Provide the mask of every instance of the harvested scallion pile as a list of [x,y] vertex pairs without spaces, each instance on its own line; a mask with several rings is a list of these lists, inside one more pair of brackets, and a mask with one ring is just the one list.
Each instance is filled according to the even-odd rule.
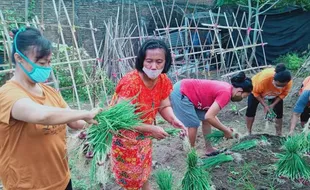
[[281,176],[286,177],[294,181],[296,180],[299,181],[309,181],[310,179],[310,168],[308,164],[306,162],[301,153],[301,144],[300,135],[296,135],[294,136],[289,138],[285,141],[284,145],[285,153],[279,154],[277,156],[279,160],[277,161],[276,166],[277,168],[276,172],[278,176]]
[[122,101],[114,106],[98,114],[95,118],[99,125],[94,125],[88,128],[87,129],[82,143],[87,145],[82,152],[86,152],[86,158],[93,158],[91,165],[91,180],[96,180],[96,168],[103,164],[106,160],[107,155],[110,151],[112,143],[113,134],[117,134],[119,130],[134,130],[134,127],[139,126],[142,122],[140,119],[140,115],[135,113],[137,107],[129,101]]
[[233,151],[248,150],[252,148],[256,147],[256,146],[258,142],[258,140],[252,139],[253,140],[249,140],[241,142],[233,146],[231,149]]
[[187,157],[187,170],[182,180],[182,190],[209,190],[211,189],[209,175],[203,168],[198,166],[198,156],[196,151],[193,147],[188,154]]
[[172,172],[170,170],[166,169],[162,169],[160,170],[159,170],[155,172],[155,176],[156,182],[159,188],[159,190],[172,190],[173,184],[173,179]]
[[233,155],[229,155],[222,153],[221,154],[203,159],[202,158],[203,166],[201,166],[205,169],[208,169],[214,166],[219,165],[225,162],[233,161],[235,159],[231,156]]

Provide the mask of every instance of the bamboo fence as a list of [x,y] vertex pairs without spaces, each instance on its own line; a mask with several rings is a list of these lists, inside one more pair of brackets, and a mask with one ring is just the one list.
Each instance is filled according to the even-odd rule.
[[[40,20],[36,15],[31,21],[20,22],[5,20],[5,16],[0,9],[0,15],[3,39],[0,43],[4,45],[4,54],[5,64],[0,66],[0,74],[14,74],[14,66],[11,59],[12,38],[10,36],[10,25],[14,24],[17,28],[21,26],[33,26],[38,28],[44,33],[46,27],[57,29],[58,40],[54,42],[55,48],[52,66],[56,68],[47,84],[52,85],[62,93],[72,90],[72,104],[75,108],[83,109],[85,104],[93,108],[104,95],[107,104],[111,93],[106,85],[107,79],[115,84],[128,72],[134,69],[137,50],[144,41],[151,38],[161,39],[166,42],[173,56],[172,68],[168,75],[174,82],[184,78],[211,78],[211,67],[217,77],[226,76],[238,70],[252,71],[267,66],[266,59],[262,67],[258,65],[255,53],[255,47],[264,47],[265,43],[262,37],[262,29],[263,23],[258,23],[256,28],[251,28],[246,14],[241,15],[241,21],[236,18],[241,14],[239,10],[230,17],[219,8],[217,12],[207,11],[204,18],[197,17],[188,10],[189,2],[181,11],[183,16],[176,18],[172,16],[181,8],[176,6],[174,0],[169,7],[161,0],[161,8],[148,4],[148,10],[151,17],[150,22],[154,22],[155,28],[151,33],[146,23],[142,21],[141,15],[136,5],[124,6],[119,7],[115,17],[111,17],[104,22],[104,29],[99,29],[94,26],[92,20],[89,20],[89,27],[74,25],[74,19],[70,19],[68,10],[63,0],[52,0],[55,17],[55,23],[43,23],[43,13]],[[88,32],[92,39],[95,57],[85,56],[79,45],[77,37],[77,30]],[[60,71],[66,71],[69,82],[64,87],[61,83]],[[125,8],[135,11],[136,22],[126,18],[130,18],[131,10],[126,14]],[[244,39],[253,30],[257,35],[254,40]],[[71,36],[73,46],[68,48],[65,34]],[[96,32],[102,32],[104,35],[103,39],[96,39]],[[225,31],[227,35],[225,44],[223,40]],[[81,87],[84,91],[84,98],[80,92]],[[80,72],[80,78],[76,77],[76,72]],[[71,7],[73,16],[75,7]],[[248,54],[248,50],[252,50],[252,54]],[[42,0],[42,14],[44,8]],[[220,23],[221,17],[225,21]],[[62,21],[59,19],[62,14]]]

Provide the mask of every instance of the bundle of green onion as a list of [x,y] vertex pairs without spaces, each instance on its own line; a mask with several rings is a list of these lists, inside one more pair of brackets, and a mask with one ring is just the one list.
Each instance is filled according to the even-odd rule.
[[83,140],[83,144],[88,146],[84,146],[83,152],[86,152],[86,158],[92,158],[91,175],[91,179],[95,181],[96,175],[96,171],[97,165],[103,165],[111,148],[113,135],[118,133],[119,130],[134,130],[134,127],[139,126],[142,122],[140,119],[140,115],[135,113],[137,107],[129,101],[121,101],[121,102],[110,108],[98,114],[95,118],[99,125],[93,125],[87,129],[85,134],[78,136]]
[[282,177],[286,177],[294,181],[309,181],[310,177],[310,168],[309,166],[304,159],[301,154],[301,146],[300,135],[296,135],[294,136],[289,138],[285,141],[284,145],[285,153],[276,155],[279,159],[276,164],[277,169],[276,171],[277,175]]
[[222,139],[223,141],[224,133],[225,132],[218,130],[214,130],[212,133],[208,134],[205,136],[206,140],[212,143],[213,144],[218,144]]
[[165,132],[167,133],[171,136],[176,136],[180,134],[181,130],[182,129],[172,128],[164,128]]
[[309,154],[310,152],[310,135],[308,127],[306,128],[305,128],[303,132],[301,134],[301,139],[300,137],[301,144],[301,148],[304,153]]
[[188,154],[187,157],[187,170],[182,180],[182,190],[209,190],[211,189],[209,175],[203,168],[198,166],[198,156],[196,151],[193,147]]
[[[215,130],[211,133],[206,135],[205,138],[208,141],[213,144],[217,144],[223,140],[224,140],[224,132],[219,130]],[[237,132],[233,131],[233,135],[232,133],[233,138],[239,138],[239,134]]]
[[159,188],[159,190],[172,190],[173,184],[173,179],[172,172],[170,170],[164,169],[162,169],[155,172],[155,176],[156,182]]
[[214,166],[220,165],[221,164],[225,162],[233,161],[235,159],[231,156],[233,155],[224,154],[226,153],[222,153],[220,154],[219,154],[215,156],[210,157],[202,159],[203,164],[203,168],[206,169],[208,169]]
[[258,142],[258,140],[254,139],[250,140],[244,141],[234,145],[231,149],[233,151],[235,151],[248,150],[257,146]]
[[265,119],[270,120],[268,121],[272,121],[275,117],[276,118],[277,115],[275,113],[272,109],[268,112],[267,113],[265,117]]

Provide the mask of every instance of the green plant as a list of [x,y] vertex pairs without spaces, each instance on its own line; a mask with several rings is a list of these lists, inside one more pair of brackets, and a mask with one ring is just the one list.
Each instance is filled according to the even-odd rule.
[[233,146],[231,149],[233,151],[249,150],[250,149],[256,147],[257,143],[258,145],[258,140],[254,139],[252,140],[250,140],[244,141]]
[[198,156],[196,151],[193,147],[188,154],[187,157],[187,170],[182,180],[182,190],[209,190],[211,189],[209,175],[203,168],[198,166]]
[[284,63],[288,69],[292,70],[293,71],[297,71],[302,65],[305,61],[306,57],[304,56],[300,56],[299,54],[295,53],[290,53],[283,55],[276,59],[275,63]]
[[208,169],[214,166],[215,166],[219,165],[225,162],[233,161],[235,159],[231,156],[233,155],[229,155],[222,153],[223,154],[218,154],[218,155],[203,159],[202,158],[203,165],[202,165],[204,169]]
[[173,184],[173,179],[172,172],[170,170],[166,169],[162,169],[155,172],[155,179],[157,184],[159,188],[159,190],[172,190]]
[[182,129],[172,128],[164,128],[165,132],[171,136],[178,136],[176,135],[180,134],[181,130]]
[[80,155],[82,150],[83,153],[86,152],[86,158],[92,158],[90,173],[91,182],[95,182],[97,178],[96,175],[98,164],[100,167],[106,159],[112,145],[112,139],[113,135],[118,133],[118,131],[123,129],[128,130],[134,130],[134,128],[142,123],[140,119],[140,114],[136,114],[137,106],[129,101],[122,101],[117,104],[99,113],[95,118],[99,125],[94,125],[87,128],[86,132],[81,133],[79,137],[82,141],[81,144],[86,146],[80,150],[81,145],[78,145],[76,154]]
[[219,130],[215,130],[211,133],[206,135],[205,138],[205,139],[213,144],[217,144],[218,143],[222,140],[223,140],[224,134],[224,132]]
[[[98,70],[94,62],[90,61],[91,62],[83,62],[83,66],[88,80],[87,81],[90,87],[89,89],[92,97],[102,100],[102,96],[104,101],[109,97],[105,97],[103,91],[103,82],[105,87],[106,93],[109,96],[113,94],[116,86],[114,82],[105,76],[102,70]],[[62,95],[67,102],[73,102],[75,97],[72,78],[69,66],[67,65],[56,65],[52,67],[60,86]],[[67,52],[69,56],[69,60],[77,60],[77,51],[79,51],[81,55],[82,59],[90,59],[90,57],[84,49],[77,50],[70,46],[62,45],[56,49],[56,45],[54,43],[53,45],[55,49],[52,56],[53,63],[58,62],[67,62],[66,53]],[[76,86],[78,95],[80,101],[86,101],[89,99],[85,81],[84,80],[84,73],[81,66],[78,61],[71,64],[72,71]]]
[[285,152],[277,155],[278,159],[279,159],[276,164],[277,169],[276,171],[277,175],[282,177],[286,177],[294,181],[296,180],[299,181],[309,181],[310,179],[310,168],[301,154],[302,148],[301,143],[302,145],[302,134],[298,134],[288,138],[284,143],[284,148]]

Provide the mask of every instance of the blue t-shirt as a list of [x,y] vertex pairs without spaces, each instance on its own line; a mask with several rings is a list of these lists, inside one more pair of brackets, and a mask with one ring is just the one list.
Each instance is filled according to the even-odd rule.
[[304,108],[308,105],[309,101],[310,94],[310,90],[304,90],[300,96],[299,97],[293,111],[296,113],[297,113],[301,114],[304,110]]

